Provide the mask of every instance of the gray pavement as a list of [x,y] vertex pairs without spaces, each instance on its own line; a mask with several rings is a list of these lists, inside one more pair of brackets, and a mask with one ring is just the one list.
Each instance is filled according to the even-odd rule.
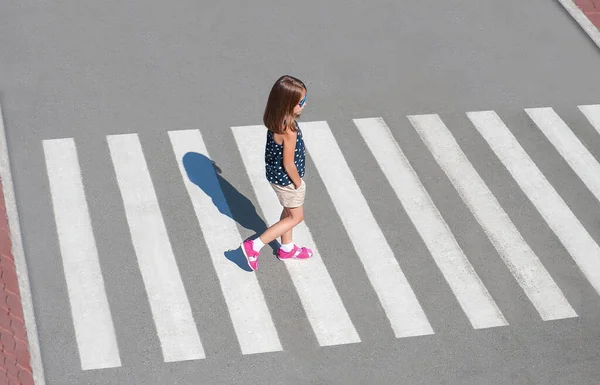
[[[539,0],[415,2],[303,2],[286,4],[262,1],[234,4],[190,2],[37,2],[27,1],[0,3],[0,93],[47,384],[596,384],[600,378],[600,298],[547,223],[464,114],[470,111],[495,110],[596,243],[600,243],[600,203],[522,109],[533,107],[552,107],[599,161],[600,136],[576,106],[600,103],[600,51],[558,3]],[[286,268],[265,249],[257,275],[284,351],[242,355],[200,228],[178,170],[167,131],[199,129],[223,178],[262,214],[230,127],[260,124],[266,98],[273,81],[286,72],[302,78],[308,85],[308,102],[301,121],[327,121],[370,208],[424,310],[436,334],[397,339],[312,159],[308,160],[306,222],[362,342],[355,344],[320,347]],[[105,137],[133,132],[139,137],[166,227],[206,355],[202,360],[164,362]],[[85,191],[119,349],[121,367],[82,371],[56,229],[42,140],[72,137],[76,144]],[[351,119],[382,116],[458,242],[508,322],[506,327],[474,330]],[[409,115],[438,113],[529,246],[536,253],[578,316],[574,318],[543,321],[444,172],[405,116]],[[234,193],[241,217],[252,215]],[[254,234],[253,227],[238,226],[243,238]]]

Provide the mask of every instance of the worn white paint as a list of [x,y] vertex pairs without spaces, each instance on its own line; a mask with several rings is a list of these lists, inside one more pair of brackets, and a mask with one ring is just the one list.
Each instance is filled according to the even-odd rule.
[[434,332],[415,294],[401,269],[397,260],[374,217],[327,123],[323,121],[300,123],[307,146],[308,151],[321,177],[361,262],[390,322],[396,337],[403,337],[434,334]]
[[[600,249],[580,222],[535,164],[497,114],[492,111],[467,113],[470,119],[504,165],[571,255],[581,270],[596,290],[600,293]],[[542,130],[550,137],[552,142],[558,145],[563,156],[576,157],[576,152],[581,150],[577,145],[581,145],[564,124],[552,110],[544,109],[528,110]]]
[[199,336],[187,296],[172,249],[152,182],[137,134],[107,135],[108,143],[130,230],[132,240],[160,342],[165,362],[201,359],[206,358]]
[[[242,239],[236,224],[233,219],[214,170],[202,176],[206,184],[212,186],[213,196],[209,195],[189,179],[183,161],[185,154],[200,154],[211,159],[199,130],[182,130],[180,131],[169,131],[169,136],[180,171],[209,251],[212,263],[215,268],[233,325],[243,354],[251,354],[278,351],[283,350],[279,338],[256,275],[243,270],[225,257],[224,252],[239,248]],[[225,214],[219,211],[215,203],[219,204]]]
[[409,119],[429,149],[485,232],[515,278],[544,320],[550,320],[573,317],[577,315],[547,271],[537,256],[525,241],[497,200],[471,164],[448,129],[437,114],[409,116]]
[[380,118],[353,119],[356,125],[398,198],[426,245],[438,267],[444,276],[462,308],[472,325],[476,329],[508,325],[506,320],[461,249],[444,219],[435,205],[385,122]]
[[63,139],[44,140],[43,145],[57,230],[70,305],[82,369],[85,370],[120,367],[121,363],[115,332],[104,283],[80,170],[76,147],[72,137]]

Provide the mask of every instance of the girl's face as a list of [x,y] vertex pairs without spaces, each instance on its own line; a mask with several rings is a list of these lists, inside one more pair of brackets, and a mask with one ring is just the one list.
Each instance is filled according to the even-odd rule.
[[296,116],[300,116],[303,110],[306,105],[306,90],[304,90],[302,94],[302,96],[300,102],[296,105],[294,109],[294,113]]

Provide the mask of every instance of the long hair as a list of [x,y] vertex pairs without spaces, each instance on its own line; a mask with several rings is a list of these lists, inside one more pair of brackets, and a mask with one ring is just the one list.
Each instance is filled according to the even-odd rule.
[[305,84],[300,80],[294,77],[287,75],[283,75],[275,83],[272,88],[269,95],[263,118],[264,125],[271,131],[275,133],[282,133],[289,129],[296,131],[295,123],[294,108],[300,101],[302,97],[302,93],[306,90]]

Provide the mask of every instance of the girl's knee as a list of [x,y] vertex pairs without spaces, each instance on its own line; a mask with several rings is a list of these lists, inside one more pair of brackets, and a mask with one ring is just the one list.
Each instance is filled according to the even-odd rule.
[[304,219],[304,214],[302,209],[291,209],[293,210],[288,209],[288,213],[291,217],[295,224],[297,224],[301,223]]

